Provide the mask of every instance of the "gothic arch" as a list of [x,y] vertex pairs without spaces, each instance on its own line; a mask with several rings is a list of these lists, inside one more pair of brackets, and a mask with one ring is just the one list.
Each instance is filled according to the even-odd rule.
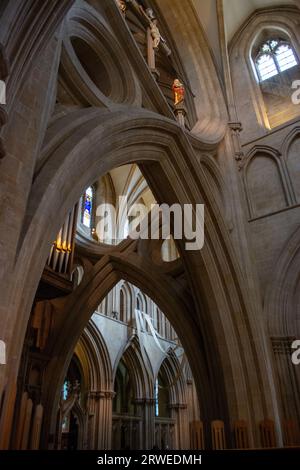
[[[265,314],[268,326],[269,336],[290,337],[295,336],[300,337],[300,308],[299,285],[300,279],[299,275],[300,255],[300,229],[298,228],[290,238],[280,256],[273,271],[273,276],[266,291],[265,304]],[[295,309],[295,304],[299,307]]]
[[160,372],[166,378],[167,382],[169,402],[169,406],[171,411],[171,415],[175,421],[176,425],[175,426],[176,431],[177,447],[179,443],[180,448],[187,448],[189,445],[189,430],[187,412],[187,385],[184,379],[182,367],[174,351],[172,351],[162,362],[158,371],[157,376]]
[[[290,196],[285,166],[280,153],[276,150],[268,146],[261,145],[252,148],[246,157],[243,167],[243,179],[250,218],[252,218],[272,212],[287,206],[290,201]],[[263,198],[263,192],[268,191],[263,183],[261,175],[255,174],[253,178],[252,185],[255,183],[260,190],[255,192],[251,188],[250,171],[254,162],[257,164],[260,158],[264,158],[265,162],[261,167],[261,174],[265,179],[265,175],[268,174],[266,170],[266,162],[271,165],[269,169],[272,173],[269,170],[269,187],[268,189],[279,195],[278,200],[279,207],[277,207],[277,202],[273,207],[264,207],[264,213],[262,213],[254,199],[254,195],[259,195],[261,201]],[[256,180],[256,175],[260,177],[262,181]],[[273,179],[270,178],[273,175]]]
[[297,140],[300,141],[300,126],[295,126],[288,134],[285,138],[282,144],[281,151],[284,158],[287,169],[286,169],[288,176],[291,189],[292,200],[294,204],[299,203],[300,201],[300,192],[299,188],[300,182],[300,170],[298,162],[299,160],[298,156],[298,152],[295,152],[295,162],[293,162],[296,167],[292,168],[292,163],[290,159],[290,151],[292,146]]
[[[235,95],[237,100],[242,99],[242,95],[250,96],[251,108],[255,117],[252,121],[249,132],[249,138],[246,137],[247,129],[244,137],[246,141],[251,139],[251,127],[255,127],[260,134],[262,128],[266,134],[273,127],[277,125],[272,126],[266,108],[262,91],[254,70],[254,65],[251,56],[252,47],[264,31],[274,30],[283,32],[291,41],[296,51],[298,57],[300,57],[299,42],[300,37],[297,25],[297,21],[299,21],[299,10],[293,6],[287,6],[281,7],[277,7],[263,8],[255,11],[243,24],[236,33],[232,39],[229,46],[229,53],[231,64],[233,81],[233,85],[235,89]],[[245,112],[249,114],[249,106],[246,111],[241,108],[239,114],[240,118],[244,121]],[[234,65],[239,62],[239,71]]]
[[[132,290],[132,286],[127,282],[125,280],[122,284],[121,289],[124,293],[124,299],[126,307],[127,314],[131,315],[132,309],[133,304],[134,306],[134,295]],[[128,316],[123,320],[129,322],[133,323],[133,318],[129,318]]]
[[[300,336],[300,274],[299,270],[300,260],[300,228],[298,228],[289,239],[274,267],[273,272],[274,273],[266,292],[264,313],[268,330],[271,340],[273,351],[274,363],[274,367],[277,373],[276,376],[281,397],[282,416],[284,420],[291,420],[298,429],[300,420],[300,408],[299,391],[300,381],[299,366],[295,366],[292,362],[292,342]],[[299,437],[294,436],[295,442],[299,442]]]
[[209,180],[214,186],[216,190],[215,192],[215,196],[218,201],[220,206],[224,211],[226,220],[229,226],[233,225],[232,224],[232,213],[229,201],[228,192],[225,181],[219,166],[213,158],[210,155],[204,154],[201,157],[200,161],[204,168],[207,176]]
[[85,448],[85,444],[84,440],[86,424],[87,424],[86,417],[86,415],[79,402],[77,401],[72,409],[72,411],[75,415],[77,419],[78,425],[78,449],[83,449]]
[[184,372],[180,363],[174,351],[170,351],[167,357],[163,359],[159,367],[157,372],[157,376],[162,369],[166,377],[167,377],[169,389],[170,397],[170,404],[173,405],[179,404],[181,405],[186,404],[187,397],[186,394],[186,384],[184,380]]
[[135,397],[137,399],[143,399],[148,398],[152,396],[152,388],[153,382],[151,378],[151,372],[149,369],[150,364],[146,364],[146,368],[142,356],[139,343],[137,337],[134,337],[128,342],[123,351],[120,352],[118,360],[116,360],[114,371],[114,377],[115,377],[117,369],[119,362],[123,359],[128,368],[129,373],[131,376],[134,387]]
[[142,311],[146,311],[146,300],[144,295],[140,292],[138,292],[136,296],[135,301],[136,308]]
[[[69,12],[66,18],[61,57],[61,71],[60,78],[64,87],[76,104],[110,107],[115,103],[141,105],[141,90],[134,73],[104,18],[97,10],[87,3],[77,2]],[[98,74],[94,69],[96,63]],[[99,76],[105,79],[100,80]],[[101,71],[99,75],[99,66]]]
[[113,376],[111,363],[105,343],[100,331],[91,319],[87,324],[76,346],[75,351],[81,363],[84,376],[88,385],[90,390],[94,391],[107,390],[107,386],[112,386]]
[[[254,416],[277,413],[273,394],[268,392],[272,379],[264,367],[264,361],[256,360],[258,355],[265,357],[263,332],[254,308],[246,298],[247,283],[237,281],[243,278],[222,217],[201,171],[197,175],[189,170],[197,162],[191,143],[177,123],[144,110],[120,111],[109,111],[90,108],[85,110],[78,110],[54,121],[49,132],[53,137],[48,143],[44,164],[35,178],[31,194],[28,201],[28,210],[22,239],[19,246],[18,265],[15,276],[14,306],[21,298],[20,309],[28,314],[18,316],[15,332],[22,340],[28,319],[29,310],[41,270],[44,265],[50,243],[62,224],[68,210],[76,203],[85,187],[92,183],[96,175],[104,174],[112,168],[130,162],[138,162],[150,186],[158,200],[166,202],[194,203],[202,201],[206,204],[206,242],[200,253],[184,251],[182,243],[177,243],[195,301],[193,313],[186,320],[182,335],[182,342],[188,354],[197,333],[202,338],[195,341],[194,346],[200,357],[214,357],[209,372],[189,356],[195,377],[200,388],[201,378],[208,381],[206,411],[227,418],[227,404],[234,417],[244,417],[250,421],[256,420]],[[103,279],[102,294],[94,294],[98,302],[121,277],[126,277],[155,299],[172,321],[177,321],[169,308],[178,297],[166,279],[165,288],[158,278],[154,280],[142,266],[132,254],[133,263],[128,265],[125,253],[117,258],[105,255],[97,267],[106,269],[107,276]],[[88,299],[86,306],[88,319],[97,304]],[[23,289],[28,270],[31,274],[32,284]],[[218,392],[222,383],[226,389],[226,403]],[[215,149],[207,142],[198,142],[198,148]],[[83,281],[76,291],[82,293],[88,285]],[[74,335],[76,341],[85,325],[81,325]],[[253,334],[262,339],[253,344]],[[177,323],[181,315],[175,305],[174,312],[178,312]],[[251,390],[248,385],[250,373],[252,377]],[[18,357],[18,352],[11,350],[12,355]],[[253,397],[262,396],[261,403]],[[178,305],[182,307],[182,300],[178,299]],[[234,386],[238,377],[239,387]]]

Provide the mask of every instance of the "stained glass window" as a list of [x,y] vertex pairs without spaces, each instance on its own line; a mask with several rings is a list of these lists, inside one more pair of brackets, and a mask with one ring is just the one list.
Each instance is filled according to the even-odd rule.
[[82,222],[86,227],[91,228],[92,222],[92,216],[93,196],[93,190],[91,186],[86,189],[86,190],[83,197],[83,207],[82,218]]
[[63,385],[62,392],[63,401],[64,399],[65,401],[68,397],[68,393],[69,385],[67,380],[66,379]]
[[296,60],[295,55],[289,44],[280,44],[276,49],[276,57],[281,71],[287,70],[288,69],[298,64]]
[[158,379],[156,379],[155,384],[154,396],[155,400],[155,416],[158,417],[159,415],[159,388]]
[[257,56],[255,62],[260,82],[266,80],[298,64],[298,61],[295,54],[294,50],[289,42],[278,39],[273,39],[265,42],[260,48]]
[[262,81],[272,77],[278,74],[278,71],[274,60],[272,56],[268,53],[264,54],[261,54],[257,60],[256,62],[259,72],[261,80]]

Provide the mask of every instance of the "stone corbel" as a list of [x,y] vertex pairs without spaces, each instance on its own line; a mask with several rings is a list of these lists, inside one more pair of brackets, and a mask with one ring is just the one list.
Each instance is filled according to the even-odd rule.
[[94,391],[90,391],[88,396],[90,396],[88,397],[97,401],[101,399],[113,399],[116,393],[114,391],[110,390],[98,390]]
[[181,125],[179,126],[185,127],[185,118],[187,114],[187,110],[184,104],[182,103],[178,103],[180,104],[175,105],[174,109],[174,113],[178,122]]
[[[0,79],[1,81],[5,81],[9,73],[9,65],[7,57],[5,53],[4,47],[0,42]],[[6,123],[8,118],[7,112],[5,108],[6,104],[0,104],[0,134],[3,127]],[[5,154],[5,147],[3,141],[3,140],[0,136],[0,159],[4,158]]]

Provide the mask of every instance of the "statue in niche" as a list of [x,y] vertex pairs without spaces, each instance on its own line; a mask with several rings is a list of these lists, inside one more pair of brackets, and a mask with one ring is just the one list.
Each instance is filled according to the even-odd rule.
[[176,78],[173,83],[172,88],[174,96],[174,105],[177,106],[178,104],[182,104],[184,103],[185,91],[184,85],[180,82],[180,80]]
[[157,20],[155,19],[150,22],[150,31],[153,41],[153,47],[154,49],[158,49],[158,47],[162,38],[161,37],[159,30],[157,26]]
[[147,18],[149,22],[149,26],[151,35],[153,42],[153,48],[157,50],[160,43],[163,39],[161,36],[159,29],[157,25],[157,19],[152,9],[151,8],[147,8],[145,12]]

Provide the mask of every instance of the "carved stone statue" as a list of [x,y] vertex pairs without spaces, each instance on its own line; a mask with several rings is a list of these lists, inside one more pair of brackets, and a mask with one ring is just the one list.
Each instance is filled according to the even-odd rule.
[[161,36],[157,25],[157,20],[155,19],[150,22],[150,30],[153,41],[153,48],[156,49],[157,49],[159,45],[161,40]]
[[185,91],[184,85],[181,83],[179,79],[174,79],[174,81],[172,87],[173,92],[174,96],[174,104],[175,106],[181,103],[182,104],[184,103]]

